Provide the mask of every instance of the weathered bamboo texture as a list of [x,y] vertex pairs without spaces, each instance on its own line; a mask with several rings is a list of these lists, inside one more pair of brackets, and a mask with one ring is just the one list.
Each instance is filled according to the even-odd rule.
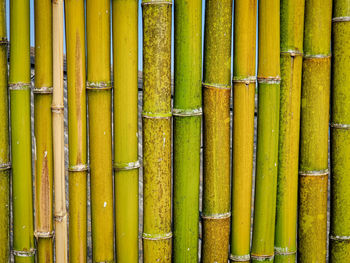
[[305,10],[304,49],[301,104],[300,144],[299,177],[299,200],[298,223],[298,262],[326,262],[327,239],[327,196],[328,174],[328,144],[329,122],[330,76],[330,52],[331,36],[332,2],[331,0],[322,1],[318,0],[306,0]]
[[223,263],[228,261],[229,245],[230,219],[231,214],[230,201],[230,104],[231,82],[231,51],[232,19],[232,0],[207,0],[205,14],[205,26],[203,80],[203,111],[204,115],[203,122],[204,134],[203,140],[204,146],[203,173],[204,179],[203,184],[203,198],[202,221],[203,236],[202,259],[204,263],[214,262]]
[[84,15],[84,0],[65,0],[66,41],[67,57],[67,78],[68,100],[68,123],[69,145],[69,247],[69,256],[70,262],[86,262],[87,258],[87,172],[88,168],[87,164],[86,105],[86,83],[85,60],[85,38]]
[[259,35],[258,52],[259,56],[258,71],[258,117],[256,179],[255,186],[255,199],[254,218],[252,248],[251,254],[252,262],[269,261],[273,261],[274,257],[274,247],[275,225],[278,159],[279,114],[280,96],[280,0],[261,0],[259,3]]
[[31,112],[30,103],[31,92],[30,59],[30,13],[29,0],[12,0],[10,3],[10,37],[11,41],[10,56],[10,73],[9,78],[10,100],[11,124],[11,137],[12,176],[12,185],[13,237],[13,252],[15,263],[34,263],[35,252],[33,219],[32,160],[31,127]]
[[54,162],[53,166],[54,182],[54,215],[55,237],[55,255],[57,263],[67,263],[67,248],[68,244],[67,227],[67,217],[65,188],[65,173],[64,150],[64,103],[63,99],[64,95],[63,68],[63,0],[54,0],[52,3],[52,18],[53,28],[52,32],[53,42],[53,85],[52,110],[53,140],[53,156]]
[[236,0],[234,9],[235,13],[234,45],[233,92],[233,134],[232,145],[233,153],[232,172],[233,176],[232,183],[232,203],[231,238],[231,245],[230,258],[231,262],[250,262],[250,243],[251,221],[252,182],[253,166],[254,136],[254,118],[255,100],[256,72],[256,33],[257,11],[257,0]]
[[330,239],[330,262],[350,262],[350,177],[349,179],[350,165],[349,161],[350,155],[350,151],[349,147],[350,139],[350,1],[344,0],[333,0],[334,7],[333,12],[333,38],[332,47],[333,51],[332,90],[332,109],[331,138],[331,164],[332,170],[331,174],[332,178],[331,183],[331,216]]
[[138,0],[112,0],[113,16],[113,48],[114,54],[113,58],[114,72],[114,162],[115,184],[115,222],[116,234],[115,232],[116,248],[116,261],[119,263],[137,263],[139,259],[139,245],[138,241],[139,231],[139,209],[138,199],[139,191],[139,171],[140,163],[138,159]]
[[144,192],[143,244],[144,258],[144,262],[148,263],[153,262],[171,262],[171,247],[172,243],[171,220],[171,108],[171,22],[172,1],[146,0],[142,0],[143,14],[143,164],[144,182],[143,180]]
[[173,258],[175,262],[181,263],[186,262],[198,262],[198,242],[199,220],[199,188],[200,166],[201,128],[202,103],[201,84],[202,73],[201,69],[202,57],[202,26],[202,0],[175,0],[174,10],[175,28],[175,60],[174,67],[175,71],[174,106],[173,112],[174,120],[174,232]]
[[9,199],[10,191],[9,185],[11,164],[10,162],[9,131],[9,120],[7,82],[7,55],[8,45],[6,25],[6,1],[2,0],[0,3],[0,262],[7,263],[10,257],[9,234],[10,215],[9,211],[10,203]]
[[92,245],[93,262],[114,262],[114,239],[113,196],[112,144],[111,117],[111,91],[112,87],[111,83],[110,52],[110,0],[88,0],[87,6],[87,86],[89,122],[89,134],[91,202]]
[[295,262],[296,258],[297,207],[298,188],[299,142],[300,118],[300,103],[301,89],[302,67],[303,43],[304,19],[304,10],[305,0],[283,0],[280,7],[281,17],[281,27],[280,31],[281,37],[281,50],[280,54],[281,64],[280,112],[279,129],[278,177],[275,240],[275,262]]

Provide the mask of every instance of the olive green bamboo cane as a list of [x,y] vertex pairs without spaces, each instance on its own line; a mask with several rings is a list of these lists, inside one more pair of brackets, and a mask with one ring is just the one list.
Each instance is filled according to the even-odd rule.
[[172,241],[171,222],[171,110],[171,22],[172,0],[163,1],[155,0],[142,0],[143,16],[143,166],[144,179],[143,183],[144,189],[143,242],[144,262],[171,262],[171,245]]
[[174,239],[173,256],[174,262],[198,262],[198,239],[199,217],[199,187],[200,165],[201,127],[202,102],[201,97],[201,83],[202,73],[201,69],[202,57],[202,47],[201,43],[202,37],[201,30],[202,26],[202,0],[175,0],[174,4],[175,24],[175,70],[174,107],[173,111],[174,119]]
[[11,41],[10,56],[10,73],[9,78],[11,123],[12,167],[12,180],[13,234],[13,252],[15,263],[21,263],[34,262],[35,250],[34,246],[32,184],[32,158],[31,135],[31,120],[30,97],[31,93],[30,64],[30,13],[29,0],[14,0],[10,2],[10,37]]
[[66,41],[67,57],[68,112],[69,157],[69,256],[70,262],[86,262],[87,258],[87,182],[87,165],[86,120],[86,87],[85,56],[85,38],[84,15],[84,0],[65,0]]
[[204,157],[203,170],[204,168],[202,222],[203,236],[202,259],[203,263],[215,262],[222,263],[228,261],[230,222],[231,211],[230,206],[230,104],[231,82],[231,45],[232,23],[232,0],[207,0],[205,14],[205,33],[204,46],[203,87],[204,135],[203,139],[204,145]]
[[301,104],[300,146],[299,175],[299,200],[298,223],[298,262],[326,262],[327,214],[328,157],[329,107],[330,85],[330,55],[331,33],[332,1],[306,0],[305,10],[304,51]]
[[64,94],[63,90],[64,86],[63,77],[63,0],[54,0],[52,3],[52,12],[53,28],[52,32],[53,44],[53,91],[52,106],[53,140],[53,155],[54,163],[53,167],[54,177],[54,210],[55,232],[55,254],[56,262],[61,263],[66,263],[68,259],[67,256],[68,237],[67,232],[67,221],[65,177],[64,142]]
[[273,261],[274,255],[274,244],[276,203],[277,181],[278,157],[279,113],[280,97],[280,0],[261,0],[259,3],[259,47],[258,52],[259,56],[258,71],[258,119],[256,176],[255,189],[255,202],[253,231],[252,250],[251,254],[252,262],[267,261]]
[[332,104],[331,145],[331,165],[332,169],[331,192],[331,217],[330,240],[330,262],[350,262],[350,181],[348,176],[350,169],[350,165],[349,161],[350,155],[349,145],[350,141],[350,43],[350,1],[342,0],[335,0],[333,14],[333,38],[332,47],[333,51],[332,90]]
[[138,0],[112,0],[113,16],[113,47],[114,55],[113,57],[114,65],[114,155],[116,218],[116,261],[119,263],[137,263],[139,259],[138,234],[138,218],[139,170],[140,164],[138,160],[138,50]]
[[114,262],[113,196],[112,157],[111,112],[111,90],[110,47],[110,0],[89,0],[87,3],[87,62],[88,60],[87,88],[89,116],[89,141],[91,176],[91,211],[93,262]]
[[9,242],[9,232],[10,216],[9,209],[10,205],[9,200],[10,190],[9,185],[11,163],[10,165],[9,128],[9,120],[7,82],[7,48],[8,46],[6,24],[6,1],[0,1],[0,262],[9,262],[10,251]]
[[230,258],[231,262],[250,262],[250,256],[251,209],[252,193],[253,158],[254,144],[254,122],[256,71],[256,44],[257,0],[236,0],[234,9],[235,13],[234,58],[233,99],[233,154],[232,171],[233,175],[232,186],[232,203],[231,240],[231,251]]
[[304,19],[304,8],[305,0],[283,0],[280,7],[281,17],[281,27],[280,31],[281,37],[281,75],[280,106],[279,139],[278,172],[278,181],[276,219],[275,246],[275,262],[295,262],[296,258],[297,206],[298,184],[299,131],[300,125],[300,106],[303,41]]
[[51,110],[53,85],[52,76],[52,6],[50,0],[35,0],[35,76],[34,101],[34,124],[35,146],[35,228],[34,234],[37,241],[37,262],[53,262],[53,173],[52,132],[52,119]]

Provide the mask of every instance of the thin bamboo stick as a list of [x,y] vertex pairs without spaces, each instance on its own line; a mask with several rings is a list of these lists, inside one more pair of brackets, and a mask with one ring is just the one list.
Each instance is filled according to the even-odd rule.
[[331,139],[331,166],[332,170],[331,191],[331,216],[330,239],[330,262],[350,262],[350,192],[350,182],[349,178],[350,164],[349,162],[350,154],[349,148],[350,138],[349,128],[350,120],[350,45],[349,36],[350,38],[350,1],[339,0],[335,0],[333,14],[333,38],[332,47],[333,51],[332,78],[332,110]]
[[115,236],[116,240],[116,261],[119,263],[137,263],[139,260],[138,233],[139,223],[138,219],[139,173],[140,164],[138,160],[138,61],[138,0],[112,0],[113,16],[113,48],[114,54],[113,58],[114,72],[114,155],[116,218],[116,232]]
[[203,105],[204,121],[203,125],[204,131],[203,139],[204,145],[203,174],[204,178],[202,220],[203,237],[202,260],[204,263],[215,262],[222,263],[228,260],[230,221],[231,212],[230,209],[230,104],[231,82],[231,45],[232,23],[232,0],[206,0],[205,21],[204,59],[203,74]]
[[231,251],[230,258],[231,262],[250,262],[250,256],[251,209],[252,189],[253,158],[254,144],[254,112],[255,106],[256,66],[256,33],[257,11],[257,0],[236,0],[234,9],[235,13],[234,46],[234,67],[233,90],[233,155],[232,170],[233,174],[232,187],[232,211],[233,215],[231,223]]
[[201,43],[202,39],[201,29],[202,19],[202,0],[196,0],[188,1],[186,0],[175,0],[174,10],[175,18],[175,72],[174,107],[173,111],[174,119],[174,239],[173,256],[174,262],[198,262],[199,199],[200,156],[201,136],[201,118],[202,110],[201,81],[202,73],[201,69],[202,57],[202,47]]
[[172,241],[171,222],[171,110],[171,20],[172,0],[163,1],[155,0],[142,0],[143,14],[143,143],[144,203],[143,240],[144,262],[171,262],[171,245]]
[[304,20],[304,10],[305,0],[283,0],[281,3],[281,56],[281,78],[280,111],[278,177],[276,221],[275,246],[275,262],[295,262],[296,256],[297,207],[298,185],[299,129],[300,129],[300,106],[301,84]]
[[53,87],[52,110],[53,135],[54,181],[55,200],[54,207],[55,239],[55,254],[57,263],[67,263],[67,248],[68,244],[67,227],[67,216],[65,190],[65,179],[64,146],[64,115],[63,90],[64,86],[63,77],[63,0],[54,0],[52,3],[53,31],[52,29],[53,39]]
[[87,87],[89,118],[89,136],[91,192],[91,214],[92,234],[93,262],[114,262],[113,195],[112,160],[111,107],[111,94],[110,41],[110,0],[89,0],[87,3],[87,57],[88,77]]
[[31,125],[30,90],[31,86],[30,71],[30,21],[29,0],[12,0],[10,3],[10,40],[11,38],[9,87],[10,91],[11,134],[12,173],[13,240],[13,253],[15,262],[34,262],[35,251],[33,229],[33,210],[32,187],[32,158],[31,135]]
[[306,0],[305,11],[304,52],[302,86],[301,105],[300,144],[299,179],[299,200],[298,223],[298,261],[303,262],[326,262],[327,212],[328,159],[329,107],[330,85],[330,55],[331,33],[332,1]]
[[9,198],[10,192],[9,184],[10,176],[10,170],[11,166],[10,162],[9,131],[9,121],[7,81],[7,71],[8,67],[7,62],[8,62],[7,55],[8,46],[6,24],[6,1],[0,1],[0,259],[4,262],[9,262],[10,257],[9,236],[10,213],[9,212],[10,202]]
[[258,130],[256,174],[255,191],[255,200],[252,251],[251,254],[252,262],[267,261],[273,261],[274,253],[275,218],[276,202],[277,180],[278,150],[279,118],[280,92],[280,0],[261,0],[259,3],[259,45],[258,81],[259,85],[258,94]]
[[85,51],[85,36],[84,13],[84,0],[65,0],[66,41],[67,57],[67,73],[68,95],[68,123],[69,145],[69,221],[69,256],[70,262],[86,262],[87,258],[87,172],[88,168],[87,164],[86,109],[86,92]]

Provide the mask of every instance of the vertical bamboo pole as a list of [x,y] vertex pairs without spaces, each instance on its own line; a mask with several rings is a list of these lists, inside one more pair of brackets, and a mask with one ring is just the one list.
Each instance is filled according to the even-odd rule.
[[31,135],[31,120],[30,97],[31,93],[30,64],[30,21],[29,0],[12,0],[10,3],[10,37],[11,41],[10,56],[11,61],[10,66],[9,85],[11,102],[10,103],[11,120],[12,170],[13,230],[13,253],[15,262],[25,263],[34,262],[35,249],[34,247],[33,224],[32,174],[32,158]]
[[86,94],[85,51],[85,37],[84,14],[84,0],[65,0],[66,41],[67,57],[67,74],[68,96],[68,123],[69,145],[69,221],[69,256],[70,262],[86,262],[87,258],[86,252],[87,252],[87,173],[88,168],[87,163],[86,122]]
[[232,0],[206,0],[205,26],[203,87],[204,133],[203,137],[204,147],[204,168],[203,209],[202,213],[203,233],[202,259],[203,263],[216,262],[220,263],[228,261],[228,253],[231,211],[230,213],[230,104],[231,82],[231,46],[232,24]]
[[9,262],[10,251],[9,242],[9,232],[10,216],[9,209],[10,205],[9,200],[10,190],[9,185],[11,163],[10,165],[9,128],[9,122],[7,82],[7,71],[8,67],[7,62],[8,62],[7,55],[8,46],[6,24],[6,1],[0,1],[0,124],[0,196],[0,258],[5,262]]
[[306,0],[305,11],[304,52],[302,85],[301,102],[300,150],[299,173],[299,203],[298,226],[298,261],[303,262],[326,262],[327,210],[328,161],[329,104],[330,88],[330,55],[331,33],[332,1]]
[[332,96],[332,110],[331,139],[331,164],[332,170],[331,191],[331,217],[330,240],[330,262],[350,262],[350,182],[349,177],[350,165],[349,161],[350,155],[349,145],[350,141],[350,49],[350,1],[339,0],[335,0],[333,14],[333,40],[332,44],[333,54],[332,87],[333,85]]
[[91,211],[93,262],[114,262],[113,195],[112,160],[111,109],[111,94],[110,41],[110,0],[89,0],[87,3],[87,43],[88,79],[87,86],[89,117],[89,140],[91,176]]
[[280,0],[261,0],[259,3],[259,40],[258,47],[259,60],[258,67],[258,81],[259,85],[258,94],[258,131],[255,194],[255,203],[253,232],[252,253],[251,251],[252,262],[267,261],[273,261],[274,253],[275,218],[276,202],[277,180],[278,148],[279,120],[280,90]]
[[231,223],[231,251],[230,258],[231,262],[250,262],[250,256],[251,209],[252,189],[253,158],[254,144],[254,123],[255,93],[256,79],[255,75],[256,67],[256,44],[257,0],[236,0],[234,9],[235,13],[234,46],[234,67],[233,90],[233,155],[232,170],[233,174],[232,189],[232,211],[233,215]]
[[175,71],[174,107],[173,111],[174,119],[174,239],[173,256],[174,262],[198,262],[198,238],[199,216],[199,187],[200,165],[201,127],[202,102],[201,89],[201,81],[202,73],[201,69],[202,57],[202,0],[175,0],[174,10],[175,18],[175,61],[174,65]]
[[37,262],[53,262],[53,182],[52,137],[52,118],[51,111],[53,83],[52,82],[52,9],[51,0],[34,0],[35,20],[35,76],[34,101],[34,125],[35,147],[35,228],[34,236],[37,238]]
[[140,164],[138,160],[138,0],[112,0],[113,16],[113,48],[114,54],[113,58],[114,70],[114,153],[116,220],[116,261],[119,263],[137,263],[139,259],[138,232],[139,223],[138,219],[139,171]]
[[275,262],[295,262],[296,256],[297,207],[298,185],[299,129],[300,127],[300,106],[303,41],[304,17],[304,10],[305,0],[283,0],[281,3],[281,27],[280,31],[281,37],[281,79],[279,137],[278,178],[275,243]]
[[171,245],[172,241],[171,222],[171,110],[171,32],[172,0],[161,1],[157,0],[142,0],[143,14],[143,143],[144,203],[143,240],[144,262],[171,262]]

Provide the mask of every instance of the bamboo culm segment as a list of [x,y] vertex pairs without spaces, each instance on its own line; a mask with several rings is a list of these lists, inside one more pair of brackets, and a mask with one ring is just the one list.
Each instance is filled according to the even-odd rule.
[[[30,22],[29,1],[14,0],[10,2],[10,37],[11,41],[10,58],[11,59],[9,80],[10,98],[11,126],[11,143],[12,147],[11,151],[12,167],[12,190],[13,232],[13,252],[15,262],[26,263],[34,263],[35,252],[34,241],[32,185],[32,156],[31,133],[30,82]],[[24,258],[21,254],[27,255]]]
[[202,49],[201,42],[202,36],[201,32],[202,16],[202,0],[175,0],[175,65],[174,111],[174,169],[174,237],[173,258],[174,262],[198,262],[199,202],[200,153],[201,140],[201,114],[202,110],[201,91],[201,77]]
[[301,105],[300,139],[299,172],[299,196],[298,227],[298,261],[303,262],[326,262],[326,256],[327,244],[326,240],[327,234],[327,193],[328,171],[328,144],[329,122],[330,78],[330,54],[331,32],[332,1],[306,0],[305,10],[304,37],[304,54],[302,80]]
[[259,45],[258,85],[258,107],[257,156],[255,189],[254,218],[252,248],[251,254],[252,258],[252,262],[267,261],[273,261],[274,250],[275,221],[278,161],[279,110],[280,102],[280,1],[276,0],[264,0],[259,2]]
[[[348,161],[350,157],[349,145],[350,141],[350,130],[347,128],[350,123],[350,94],[349,90],[350,76],[350,42],[349,38],[350,32],[350,2],[341,0],[334,1],[333,20],[333,26],[332,30],[333,34],[332,43],[333,54],[332,73],[332,101],[331,142],[331,165],[332,169],[331,192],[331,216],[330,239],[330,262],[346,262],[350,261],[350,198],[350,181],[348,177],[350,166]],[[347,18],[342,21],[338,18]]]
[[116,261],[122,263],[137,263],[139,259],[139,249],[138,245],[139,209],[138,201],[139,189],[138,132],[138,39],[138,0],[112,0],[113,16],[113,48],[114,54],[113,58],[114,72],[114,150],[115,186],[116,232],[115,236],[116,240]]
[[304,18],[304,10],[305,0],[299,0],[291,1],[283,0],[280,8],[281,12],[281,69],[280,108],[279,133],[278,179],[275,240],[275,262],[295,262],[296,256],[297,209],[298,187],[299,143],[300,119],[300,100],[301,92],[303,40]]
[[203,139],[204,146],[203,165],[203,207],[202,212],[203,236],[202,261],[206,263],[211,262],[227,262],[228,257],[230,219],[231,212],[230,205],[230,104],[231,82],[231,45],[232,23],[232,0],[226,0],[222,1],[214,0],[206,0],[204,52],[203,81],[203,126],[204,130]]
[[254,136],[255,83],[256,79],[255,74],[256,58],[256,22],[257,0],[250,1],[240,0],[235,2],[235,15],[234,56],[234,66],[233,70],[234,74],[233,85],[233,137],[232,141],[233,145],[232,170],[233,177],[232,182],[232,198],[231,245],[230,258],[231,262],[250,262],[250,243],[251,221],[252,184],[253,166]]
[[68,124],[69,146],[69,222],[69,258],[71,262],[86,262],[87,258],[87,194],[87,161],[86,108],[86,92],[85,53],[85,37],[84,14],[84,0],[65,0],[66,41],[67,53],[67,78],[68,100]]
[[171,262],[171,245],[172,241],[171,222],[171,22],[172,1],[142,1],[143,13],[143,87],[144,91],[143,98],[143,157],[144,187],[143,248],[144,252],[144,262]]

